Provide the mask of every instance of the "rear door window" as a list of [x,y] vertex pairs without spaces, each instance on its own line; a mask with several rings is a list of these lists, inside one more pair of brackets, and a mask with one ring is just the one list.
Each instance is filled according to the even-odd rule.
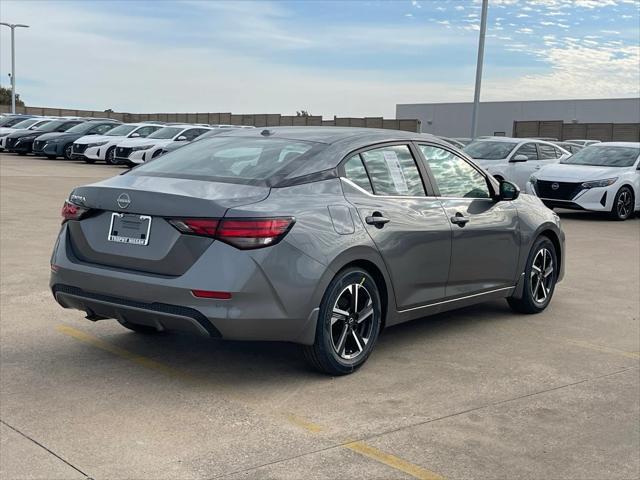
[[353,182],[355,184],[368,192],[373,194],[373,190],[366,170],[359,154],[356,154],[347,161],[344,165],[345,174],[346,178]]
[[361,156],[372,185],[374,194],[390,196],[425,196],[425,192],[421,177],[415,161],[408,145],[395,145],[362,152]]
[[544,144],[538,144],[539,159],[542,160],[553,159],[558,158],[556,154],[556,150],[553,146]]

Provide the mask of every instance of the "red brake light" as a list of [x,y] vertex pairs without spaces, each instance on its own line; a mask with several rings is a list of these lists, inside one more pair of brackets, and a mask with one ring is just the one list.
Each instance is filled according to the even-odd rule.
[[218,239],[241,249],[251,249],[264,247],[278,243],[288,232],[294,223],[294,219],[290,217],[274,217],[270,218],[250,218],[244,219],[240,218],[226,219],[168,219],[173,226],[183,233],[210,237]]
[[66,200],[62,208],[61,214],[63,218],[62,223],[63,223],[69,220],[79,220],[88,210],[87,208],[81,207]]
[[182,232],[197,235],[214,237],[218,226],[219,221],[216,219],[172,219],[168,221],[175,227]]

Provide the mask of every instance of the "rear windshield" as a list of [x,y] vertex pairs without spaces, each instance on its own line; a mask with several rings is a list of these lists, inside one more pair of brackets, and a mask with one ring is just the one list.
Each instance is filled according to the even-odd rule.
[[606,146],[588,146],[561,162],[565,164],[596,166],[623,167],[632,167],[640,154],[640,148],[632,147]]
[[209,139],[200,140],[168,153],[135,169],[134,174],[148,174],[196,178],[200,177],[234,181],[241,183],[253,183],[253,181],[263,181],[280,171],[303,154],[309,151],[315,144],[293,140],[281,139],[267,139],[217,136]]
[[139,127],[139,125],[125,125],[127,124],[118,126],[104,134],[107,136],[125,136],[129,134],[130,132]]
[[519,144],[515,142],[505,142],[487,141],[481,140],[483,141],[476,141],[472,142],[463,148],[464,151],[473,158],[476,159],[495,160],[506,159],[514,148]]

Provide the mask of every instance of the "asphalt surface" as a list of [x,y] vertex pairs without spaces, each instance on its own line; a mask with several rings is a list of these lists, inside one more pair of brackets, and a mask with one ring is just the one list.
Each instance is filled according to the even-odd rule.
[[176,334],[139,336],[108,320],[92,323],[79,312],[59,308],[48,289],[49,257],[59,226],[59,210],[72,187],[120,173],[120,168],[1,154],[0,159],[1,222],[0,227],[0,478],[82,479],[340,478],[357,479],[445,478],[512,479],[635,479],[640,477],[640,219],[617,223],[600,216],[581,212],[561,213],[567,237],[566,281],[559,285],[549,309],[537,316],[514,315],[502,300],[415,321],[384,331],[369,362],[355,375],[335,379],[310,372],[294,344],[224,342]]

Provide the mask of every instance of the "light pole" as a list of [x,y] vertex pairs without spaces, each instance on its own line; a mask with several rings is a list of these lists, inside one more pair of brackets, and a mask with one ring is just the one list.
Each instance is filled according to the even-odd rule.
[[484,49],[486,29],[487,17],[488,0],[482,0],[481,20],[476,71],[475,87],[473,111],[472,117],[471,136],[472,139],[476,137],[479,105],[483,65]]
[[20,24],[11,24],[3,22],[0,22],[0,25],[8,26],[11,30],[11,53],[12,71],[11,75],[12,97],[12,113],[16,114],[15,109],[15,28],[19,27],[26,28],[30,27],[28,25]]

